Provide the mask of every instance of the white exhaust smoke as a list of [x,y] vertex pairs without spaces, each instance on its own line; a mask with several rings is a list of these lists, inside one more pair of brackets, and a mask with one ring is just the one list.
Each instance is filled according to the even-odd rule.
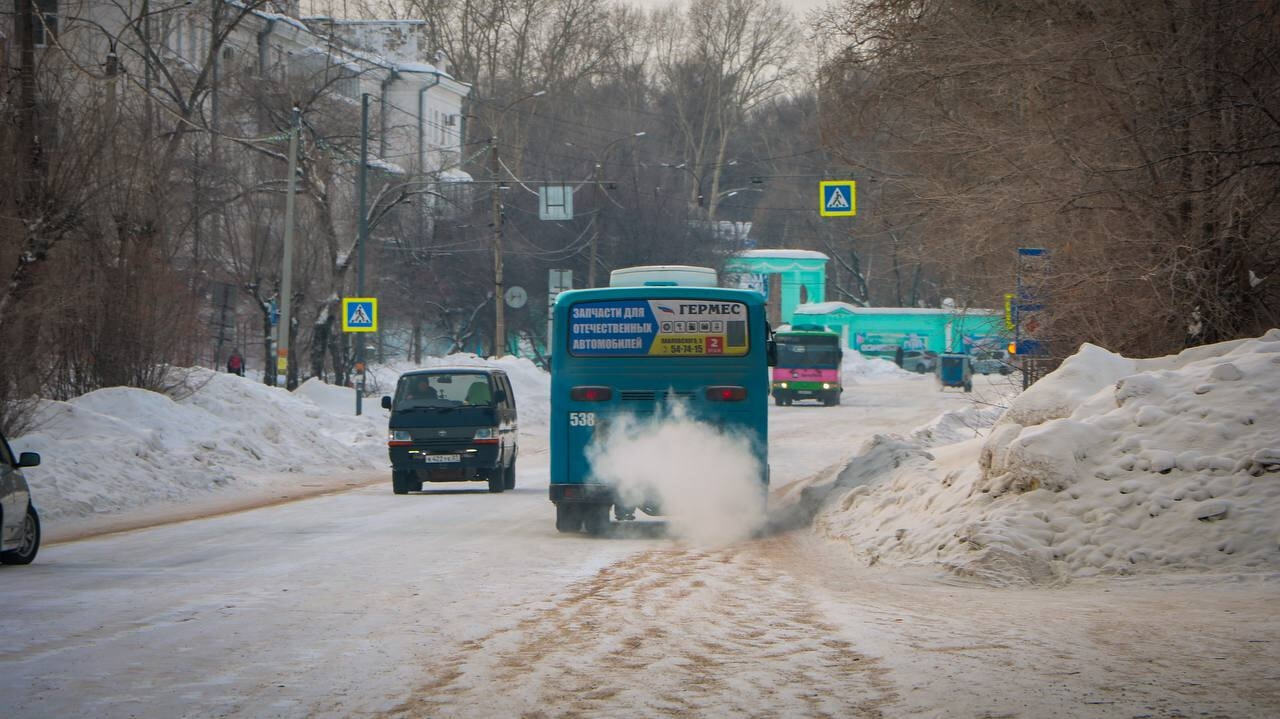
[[764,526],[766,487],[761,484],[761,467],[746,433],[725,431],[691,418],[683,405],[677,405],[667,414],[644,419],[629,415],[610,419],[608,426],[586,450],[596,480],[614,487],[624,503],[639,507],[656,501],[661,507],[671,535],[702,545],[721,545],[748,538]]

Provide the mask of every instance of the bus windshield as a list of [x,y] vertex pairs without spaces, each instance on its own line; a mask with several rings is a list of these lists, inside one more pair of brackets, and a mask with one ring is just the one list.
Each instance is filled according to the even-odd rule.
[[777,336],[777,366],[781,368],[834,368],[840,364],[840,354],[837,337],[813,336],[790,336],[779,332]]

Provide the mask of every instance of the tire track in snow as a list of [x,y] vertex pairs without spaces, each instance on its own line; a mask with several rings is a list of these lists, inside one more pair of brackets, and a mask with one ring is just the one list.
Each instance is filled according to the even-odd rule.
[[572,587],[567,597],[555,606],[539,609],[515,626],[466,644],[431,668],[436,678],[413,692],[413,697],[391,710],[387,716],[499,716],[550,717],[597,716],[620,711],[628,716],[880,717],[880,707],[897,699],[882,667],[836,634],[798,582],[752,559],[739,548],[710,551],[654,549],[610,566]]

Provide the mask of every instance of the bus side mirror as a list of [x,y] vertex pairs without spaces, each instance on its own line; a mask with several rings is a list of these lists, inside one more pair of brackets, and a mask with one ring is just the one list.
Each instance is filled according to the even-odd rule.
[[776,341],[772,340],[768,340],[766,344],[766,349],[767,365],[774,368],[777,364],[777,348]]
[[382,408],[387,409],[391,409],[392,401],[390,396],[383,396],[381,399],[381,404]]

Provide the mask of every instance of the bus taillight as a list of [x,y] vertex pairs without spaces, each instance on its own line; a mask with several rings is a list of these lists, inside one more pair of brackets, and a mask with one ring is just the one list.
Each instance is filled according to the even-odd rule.
[[747,396],[747,392],[745,387],[737,386],[714,386],[706,388],[706,396],[709,401],[740,401],[745,400]]
[[612,391],[610,387],[602,386],[579,386],[571,389],[570,396],[572,400],[577,401],[597,402],[610,400],[612,396]]

